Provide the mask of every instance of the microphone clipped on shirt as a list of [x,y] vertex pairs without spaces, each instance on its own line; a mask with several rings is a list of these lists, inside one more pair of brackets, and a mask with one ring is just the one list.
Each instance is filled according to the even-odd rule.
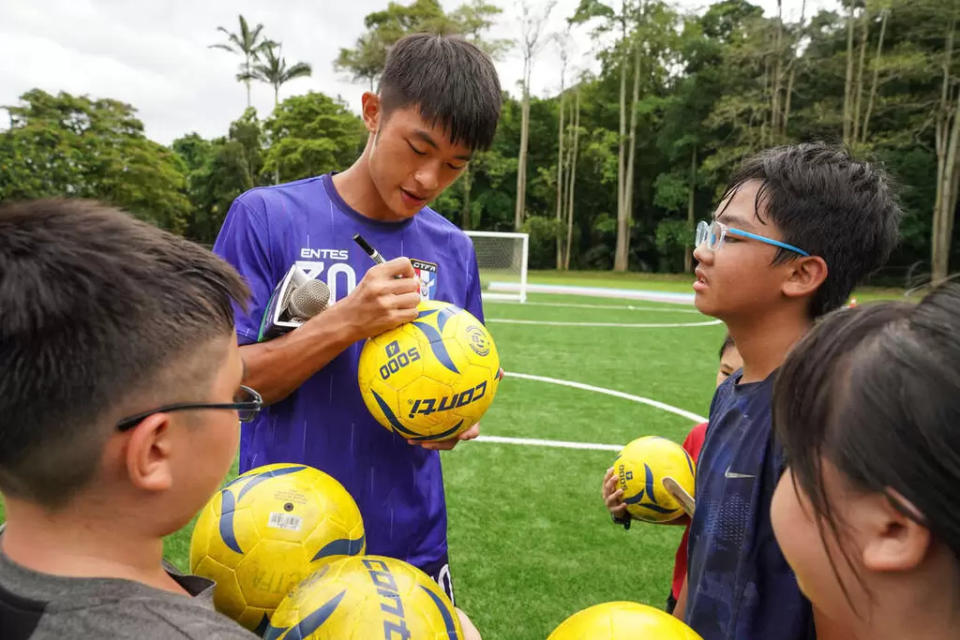
[[284,277],[276,286],[270,298],[263,316],[258,341],[261,342],[272,339],[299,327],[306,321],[322,312],[330,305],[330,290],[324,282],[309,277],[296,265],[292,265]]

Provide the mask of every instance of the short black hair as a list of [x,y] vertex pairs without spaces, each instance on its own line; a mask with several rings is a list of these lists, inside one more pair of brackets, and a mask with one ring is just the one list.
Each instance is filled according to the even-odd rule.
[[[861,279],[884,264],[897,243],[901,209],[890,179],[881,167],[856,160],[844,149],[822,144],[802,144],[773,148],[748,159],[733,177],[724,196],[724,201],[747,181],[757,180],[762,183],[756,198],[756,216],[762,224],[766,215],[782,232],[784,241],[825,260],[829,275],[811,300],[810,315],[816,317],[841,306]],[[797,258],[799,254],[780,248],[774,258],[774,264]]]
[[[907,302],[882,302],[838,310],[826,316],[795,346],[780,369],[774,386],[772,414],[776,436],[783,446],[795,484],[809,497],[817,522],[826,522],[836,538],[843,522],[843,505],[832,505],[824,488],[823,461],[830,461],[858,491],[886,494],[895,506],[928,529],[960,559],[960,502],[956,489],[960,479],[960,354],[960,286],[942,284],[917,305]],[[918,511],[907,508],[888,489],[905,497]]]
[[395,109],[413,106],[419,107],[421,117],[433,125],[438,124],[447,130],[452,143],[464,145],[472,149],[488,149],[492,144],[500,114],[502,98],[498,76],[490,57],[476,46],[457,36],[420,33],[404,37],[392,46],[387,57],[379,88],[384,120]]
[[204,248],[140,221],[115,208],[90,201],[44,200],[0,205],[0,444],[0,491],[51,507],[62,505],[92,478],[119,413],[146,391],[170,393],[169,401],[194,400],[184,396],[205,392],[199,386],[212,383],[218,362],[193,363],[198,352],[206,353],[213,339],[233,333],[233,301],[245,305],[250,291],[232,267]]
[[730,347],[735,347],[735,342],[733,338],[730,334],[727,334],[721,346],[718,355],[718,359],[722,360],[725,353]]

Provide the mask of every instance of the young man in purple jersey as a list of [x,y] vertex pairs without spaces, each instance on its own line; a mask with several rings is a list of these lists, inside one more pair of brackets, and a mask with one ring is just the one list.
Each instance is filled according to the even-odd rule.
[[[413,445],[379,425],[366,410],[357,383],[357,366],[363,340],[416,318],[420,296],[456,304],[483,320],[479,278],[472,242],[453,224],[426,206],[462,173],[475,150],[491,146],[500,112],[501,96],[497,74],[488,56],[460,38],[420,34],[401,39],[389,52],[378,93],[363,93],[362,116],[370,135],[360,159],[343,172],[248,191],[234,201],[213,249],[246,277],[253,294],[250,312],[237,311],[237,331],[246,368],[245,383],[258,388],[269,407],[241,433],[240,471],[275,462],[298,462],[314,466],[336,477],[357,501],[365,522],[368,552],[404,559],[429,573],[453,598],[447,555],[445,500],[438,449],[452,449],[459,440]],[[334,304],[284,337],[258,343],[260,321],[274,288],[292,265],[328,284]],[[378,267],[352,240],[358,232],[389,260]],[[479,435],[476,425],[458,438],[465,441]]]

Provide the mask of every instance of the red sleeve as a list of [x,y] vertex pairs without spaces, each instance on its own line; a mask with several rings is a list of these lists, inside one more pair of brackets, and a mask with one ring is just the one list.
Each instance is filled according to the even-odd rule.
[[691,430],[681,446],[689,453],[692,459],[696,462],[705,439],[706,431],[708,423],[705,422],[698,425]]

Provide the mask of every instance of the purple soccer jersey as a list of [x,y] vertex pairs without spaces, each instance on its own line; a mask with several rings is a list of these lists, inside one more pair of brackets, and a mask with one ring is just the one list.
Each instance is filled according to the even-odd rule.
[[[252,289],[252,300],[247,313],[235,308],[238,339],[241,345],[257,342],[261,319],[274,288],[294,263],[308,276],[323,280],[329,287],[332,301],[343,299],[375,263],[351,238],[358,232],[387,259],[403,256],[410,258],[419,275],[423,296],[461,306],[483,321],[479,277],[472,242],[457,227],[427,207],[405,222],[379,222],[363,216],[348,206],[337,193],[330,175],[247,191],[233,202],[213,249],[244,276]],[[353,344],[282,401],[264,409],[254,422],[243,425],[240,448],[240,472],[269,463],[287,462],[309,464],[333,476],[345,486],[359,506],[365,525],[368,553],[397,557],[422,568],[446,557],[446,513],[439,453],[408,444],[404,439],[380,426],[367,411],[357,385],[357,368],[363,341]]]

